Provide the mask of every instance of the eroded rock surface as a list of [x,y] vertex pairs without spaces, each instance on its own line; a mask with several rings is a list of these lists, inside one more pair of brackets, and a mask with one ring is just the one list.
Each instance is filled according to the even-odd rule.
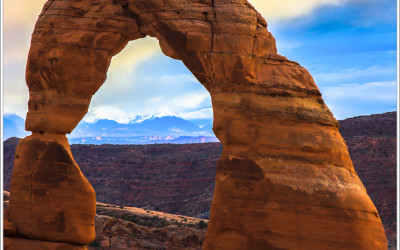
[[4,196],[3,205],[3,234],[4,238],[2,238],[4,250],[20,250],[24,249],[35,250],[87,250],[87,246],[80,244],[71,244],[67,243],[37,240],[27,238],[23,238],[24,236],[20,234],[17,234],[16,229],[14,223],[10,220],[9,209],[9,203],[10,193],[6,191],[3,191],[3,198]]
[[[320,93],[310,74],[297,63],[277,54],[274,37],[267,31],[267,24],[258,12],[245,0],[198,0],[194,1],[154,0],[78,0],[74,1],[50,0],[45,5],[35,27],[28,59],[26,77],[30,95],[25,128],[34,134],[20,142],[21,153],[14,169],[11,184],[10,217],[17,230],[29,238],[66,242],[87,243],[94,239],[93,228],[94,213],[92,209],[95,195],[77,167],[67,149],[67,144],[49,141],[71,132],[86,113],[92,96],[104,82],[111,57],[123,49],[128,41],[148,36],[156,37],[160,42],[161,49],[168,56],[181,60],[210,93],[214,112],[214,131],[224,147],[217,169],[215,190],[204,249],[386,249],[386,239],[379,215],[355,172],[345,143],[338,130],[338,123],[324,103]],[[72,208],[76,198],[90,201],[80,207]],[[57,210],[49,206],[53,198],[59,201]],[[37,172],[47,178],[28,178]],[[88,230],[82,235],[77,233],[82,229]],[[21,210],[21,218],[14,216]],[[37,150],[44,155],[36,157]],[[33,217],[44,219],[45,224]],[[43,197],[43,203],[35,202]],[[31,164],[36,159],[40,164]],[[57,197],[53,189],[61,194]],[[54,154],[45,154],[54,150]],[[30,212],[23,212],[23,207]]]

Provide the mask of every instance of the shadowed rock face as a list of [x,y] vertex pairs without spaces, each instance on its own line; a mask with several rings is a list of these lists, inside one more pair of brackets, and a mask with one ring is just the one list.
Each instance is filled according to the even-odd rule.
[[266,22],[246,0],[184,0],[180,1],[166,0],[81,0],[69,1],[53,0],[46,3],[35,27],[28,59],[26,77],[30,95],[25,128],[34,134],[22,140],[17,149],[18,154],[11,183],[10,218],[20,235],[34,239],[82,244],[88,243],[94,239],[94,191],[73,161],[65,135],[72,131],[87,111],[91,98],[104,82],[111,57],[120,52],[129,41],[148,36],[157,37],[162,50],[167,56],[181,60],[210,93],[214,112],[213,130],[223,145],[223,152],[217,168],[216,184],[207,235],[203,248],[208,249],[319,249],[386,249],[386,239],[379,215],[355,172],[346,146],[338,130],[339,125],[325,104],[310,74],[298,64],[277,54],[274,37],[268,32]]

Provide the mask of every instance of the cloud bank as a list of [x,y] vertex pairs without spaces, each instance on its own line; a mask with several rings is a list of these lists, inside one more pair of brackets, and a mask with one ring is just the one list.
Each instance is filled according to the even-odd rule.
[[[350,84],[326,87],[320,87],[325,102],[334,114],[337,119],[341,119],[361,115],[366,115],[374,113],[382,113],[382,110],[391,111],[396,110],[397,90],[396,92],[397,85],[396,81],[390,81],[386,82],[372,82],[364,84]],[[368,109],[363,108],[368,106]],[[358,100],[355,103],[354,100]]]

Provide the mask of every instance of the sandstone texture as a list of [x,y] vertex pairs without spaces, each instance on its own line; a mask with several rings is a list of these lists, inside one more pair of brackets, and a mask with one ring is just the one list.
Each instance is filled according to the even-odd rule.
[[80,244],[87,244],[94,240],[95,193],[92,187],[83,175],[73,159],[67,139],[64,135],[44,135],[34,134],[20,141],[15,151],[15,164],[12,176],[10,188],[11,194],[9,215],[17,230],[18,234],[27,238]]
[[297,63],[278,55],[273,36],[268,32],[266,20],[245,0],[162,0],[73,0],[48,0],[45,5],[33,32],[26,73],[26,79],[29,90],[29,110],[26,120],[26,129],[34,134],[21,141],[16,152],[17,156],[11,182],[10,219],[19,235],[33,239],[81,244],[90,243],[94,238],[95,193],[73,160],[65,135],[73,130],[88,110],[91,98],[104,82],[112,56],[120,52],[129,41],[148,36],[157,37],[162,50],[167,56],[181,60],[210,93],[214,112],[213,130],[223,145],[223,151],[217,166],[215,188],[204,249],[387,249],[387,243],[383,227],[377,211],[355,171],[345,143],[339,132],[339,125],[325,104],[317,87],[309,73]]
[[3,191],[3,237],[3,250],[19,250],[23,249],[36,250],[87,250],[87,247],[85,245],[71,244],[59,242],[55,242],[36,240],[29,239],[25,238],[21,238],[21,235],[17,234],[16,229],[13,222],[10,221],[9,212],[9,205],[10,193],[6,191]]

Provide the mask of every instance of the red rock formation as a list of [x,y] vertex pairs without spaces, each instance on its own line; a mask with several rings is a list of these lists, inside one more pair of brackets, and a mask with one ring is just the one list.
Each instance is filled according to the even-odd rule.
[[[28,59],[26,77],[30,95],[26,127],[33,135],[21,141],[17,151],[19,158],[15,165],[11,183],[10,217],[18,232],[28,238],[84,244],[93,240],[94,192],[75,164],[65,139],[65,134],[71,132],[87,111],[92,96],[104,82],[111,57],[123,49],[127,42],[148,35],[158,38],[162,51],[168,56],[181,60],[210,93],[214,112],[214,132],[225,148],[217,167],[216,184],[210,216],[211,220],[204,245],[205,249],[345,249],[386,249],[386,239],[379,215],[355,172],[346,146],[338,130],[339,126],[324,102],[310,74],[298,64],[277,54],[274,37],[266,30],[267,23],[247,1],[203,0],[190,1],[130,0],[69,1],[51,0],[46,3],[35,27]],[[88,208],[86,212],[79,213],[73,206],[77,200],[89,200],[81,209]],[[51,202],[52,198],[61,200],[57,205]],[[42,204],[36,201],[43,198]]]
[[95,194],[92,187],[83,175],[73,159],[67,139],[64,135],[42,135],[34,134],[20,141],[16,149],[15,163],[11,183],[10,212],[10,219],[16,227],[18,234],[27,238],[81,244],[87,244],[93,241],[94,235]]
[[4,235],[3,242],[3,246],[5,250],[19,250],[23,249],[53,250],[57,249],[58,250],[87,250],[87,247],[82,245],[73,244],[58,242],[54,242],[37,240],[22,238],[17,234],[16,229],[14,225],[10,220],[9,215],[9,205],[10,193],[3,191],[3,198],[4,196],[3,205],[3,231]]

